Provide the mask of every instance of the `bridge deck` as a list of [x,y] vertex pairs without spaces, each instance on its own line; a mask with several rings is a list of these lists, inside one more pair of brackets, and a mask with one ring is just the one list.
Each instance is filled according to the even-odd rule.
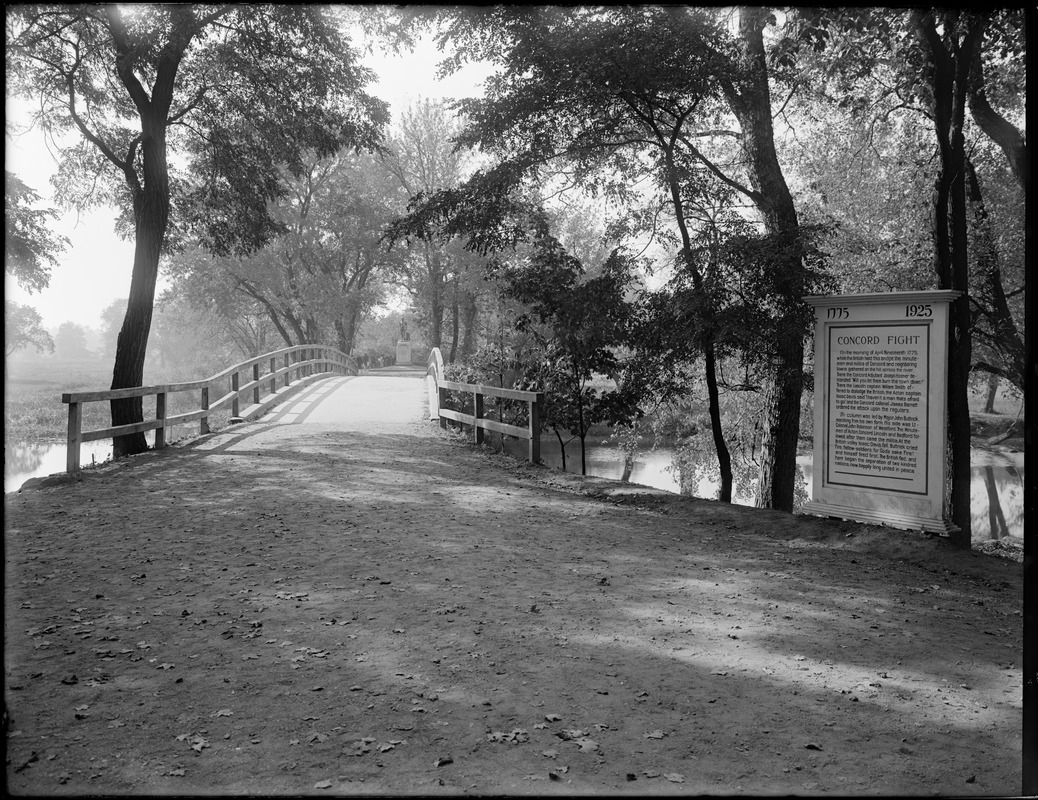
[[423,418],[427,420],[427,396],[425,389],[424,370],[397,368],[374,371],[357,376],[326,378],[305,388],[274,408],[258,421],[262,423],[295,425],[304,424],[333,425],[344,430],[384,430],[407,426]]

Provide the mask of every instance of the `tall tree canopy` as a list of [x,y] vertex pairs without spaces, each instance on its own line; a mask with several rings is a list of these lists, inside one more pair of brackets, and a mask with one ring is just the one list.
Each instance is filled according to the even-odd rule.
[[[651,177],[667,198],[680,236],[683,263],[701,292],[688,218],[690,200],[707,178],[737,192],[755,205],[763,230],[786,241],[787,262],[775,266],[784,278],[774,285],[790,298],[798,298],[809,289],[799,242],[799,219],[777,157],[763,32],[770,19],[759,9],[739,9],[734,23],[717,9],[661,7],[491,7],[415,11],[416,19],[431,17],[442,25],[441,42],[450,42],[458,53],[448,70],[468,59],[492,60],[500,70],[485,83],[486,97],[462,102],[461,108],[469,122],[459,141],[497,155],[498,165],[477,173],[460,188],[419,197],[409,223],[400,227],[423,236],[436,227],[446,236],[464,235],[472,248],[484,252],[522,239],[524,207],[509,193],[548,168],[563,169],[572,182],[627,200],[636,195],[639,177]],[[790,330],[770,353],[771,384],[762,444],[765,452],[758,495],[763,504],[792,511],[803,374],[803,330]],[[713,381],[714,340],[708,324],[703,341],[713,418],[719,421],[718,390]],[[730,498],[730,472],[718,423],[714,425],[714,441]]]
[[[171,217],[180,236],[191,232],[216,253],[248,252],[263,244],[278,227],[267,213],[267,202],[282,194],[282,167],[298,175],[305,151],[327,156],[345,147],[375,148],[386,116],[385,104],[361,91],[372,75],[357,64],[353,49],[329,7],[302,5],[16,5],[7,13],[8,91],[28,97],[37,110],[34,122],[56,137],[78,133],[77,143],[63,148],[58,190],[68,201],[109,201],[124,208],[136,246],[126,317],[120,331],[113,373],[112,389],[141,385],[161,252],[170,245]],[[111,401],[114,426],[142,420],[140,400]],[[115,456],[146,450],[143,433],[115,437]],[[188,186],[172,163],[194,178]]]

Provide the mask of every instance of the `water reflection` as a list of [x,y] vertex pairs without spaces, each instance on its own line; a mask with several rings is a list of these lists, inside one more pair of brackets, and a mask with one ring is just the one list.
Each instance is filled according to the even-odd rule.
[[[1008,536],[1022,537],[1024,517],[1023,490],[1023,453],[996,453],[972,450],[971,513],[973,540],[980,541]],[[663,448],[638,452],[633,464],[625,464],[624,456],[613,445],[606,443],[589,444],[587,451],[587,474],[621,481],[626,474],[630,482],[680,494],[681,480],[672,466],[673,450]],[[692,495],[705,498],[716,498],[719,483],[704,469],[697,469],[695,475],[682,476]],[[541,453],[544,463],[556,469],[561,468],[560,448],[557,441],[542,436]],[[813,470],[812,456],[800,456],[797,461],[804,479],[807,496],[811,495]],[[733,502],[743,505],[754,505],[753,488],[737,484],[733,491]],[[525,443],[511,438],[505,445],[505,449],[518,458],[525,458]],[[567,449],[567,471],[580,474],[579,450],[575,456],[571,447]]]
[[51,445],[37,444],[31,444],[23,446],[5,447],[5,475],[10,474],[17,476],[24,474],[37,474],[43,462],[46,451],[51,448]]
[[[15,492],[28,480],[64,472],[66,467],[66,445],[49,443],[24,443],[5,444],[4,469],[4,493]],[[80,447],[80,462],[83,467],[104,463],[112,458],[112,443],[109,439],[84,443]],[[154,432],[147,432],[145,436],[151,446],[154,439]]]

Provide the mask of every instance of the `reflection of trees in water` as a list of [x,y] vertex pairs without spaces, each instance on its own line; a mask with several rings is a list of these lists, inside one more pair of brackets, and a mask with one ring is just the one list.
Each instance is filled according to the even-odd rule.
[[[720,482],[720,476],[715,453],[709,445],[701,448],[693,441],[689,443],[680,443],[674,448],[672,462],[668,470],[677,476],[680,495],[697,496],[698,491],[706,499],[716,499]],[[756,487],[759,475],[759,465],[733,450],[732,466],[733,478],[732,502],[753,505],[755,499]],[[797,475],[794,491],[794,507],[798,509],[809,499],[808,482],[802,467],[798,462],[796,469]]]
[[996,540],[1009,535],[1009,530],[1001,504],[994,474],[994,467],[987,466],[983,469],[984,481],[988,499],[989,539]]
[[5,445],[5,462],[4,466],[5,474],[15,475],[24,473],[33,472],[39,468],[47,451],[52,445],[37,445],[24,444],[20,445]]

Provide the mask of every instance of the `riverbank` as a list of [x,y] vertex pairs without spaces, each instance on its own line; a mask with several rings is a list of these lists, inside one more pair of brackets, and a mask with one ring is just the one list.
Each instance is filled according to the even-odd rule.
[[416,416],[411,421],[359,433],[317,423],[291,428],[260,420],[189,444],[84,471],[82,479],[7,496],[5,637],[9,791],[40,794],[659,793],[1015,795],[1019,788],[1021,567],[1013,561],[954,551],[939,537],[728,505],[553,471],[475,447]]

